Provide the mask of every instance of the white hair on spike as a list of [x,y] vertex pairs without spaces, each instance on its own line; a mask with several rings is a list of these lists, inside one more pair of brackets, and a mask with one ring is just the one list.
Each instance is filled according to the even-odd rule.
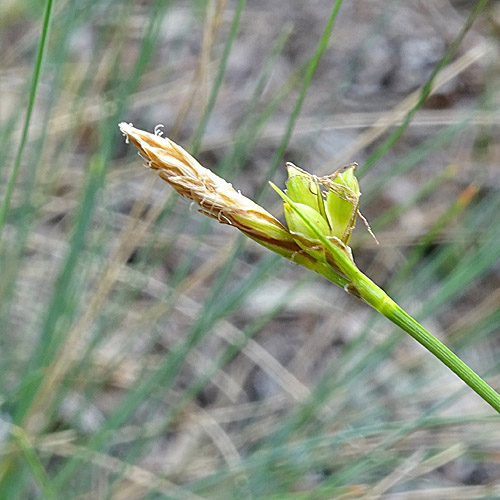
[[152,166],[152,161],[146,157],[139,151],[138,150],[138,154],[145,163],[143,165],[144,168],[146,168],[150,169]]
[[164,126],[163,124],[159,124],[155,126],[154,131],[154,135],[160,137],[162,137],[164,133],[161,129],[165,127]]
[[221,211],[220,211],[217,216],[217,218],[218,222],[227,224],[229,225],[233,225],[231,220]]
[[[125,143],[128,144],[129,144],[129,137],[127,133],[122,130],[122,133],[125,138]],[[128,124],[129,126],[133,126],[133,125],[130,121]]]

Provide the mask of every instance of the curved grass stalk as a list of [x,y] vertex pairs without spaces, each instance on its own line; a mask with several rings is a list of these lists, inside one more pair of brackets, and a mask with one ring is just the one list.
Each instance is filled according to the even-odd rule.
[[310,220],[285,193],[271,183],[271,185],[324,246],[334,256],[336,264],[343,275],[348,279],[349,283],[345,287],[346,291],[360,298],[411,336],[435,356],[450,369],[484,400],[500,414],[500,395],[475,372],[447,347],[429,332],[405,311],[377,285],[359,270],[352,260],[348,258],[344,252],[330,241]]
[[[204,167],[186,151],[169,139],[140,130],[126,123],[120,123],[120,128],[128,140],[136,146],[148,167],[155,171],[180,194],[198,203],[200,212],[236,228],[255,241],[269,249],[303,266],[315,271],[353,295],[361,299],[409,334],[448,367],[484,400],[500,413],[500,395],[456,355],[407,313],[379,287],[358,269],[347,246],[349,234],[355,222],[346,210],[346,202],[351,203],[353,213],[357,214],[359,190],[352,165],[328,177],[318,178],[294,167],[288,185],[288,190],[293,199],[271,183],[273,187],[284,200],[287,217],[288,229],[259,205],[243,195],[223,179]],[[328,190],[324,199],[320,186]],[[333,218],[337,218],[336,224],[331,223]]]

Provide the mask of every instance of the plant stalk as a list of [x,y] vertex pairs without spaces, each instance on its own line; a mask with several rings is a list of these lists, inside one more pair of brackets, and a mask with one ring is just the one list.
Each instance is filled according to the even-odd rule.
[[500,414],[500,395],[453,352],[429,332],[411,316],[407,313],[379,287],[364,275],[360,273],[362,277],[353,284],[363,300],[416,340],[450,369],[483,399]]
[[355,264],[342,249],[333,243],[304,215],[300,209],[289,197],[273,184],[271,185],[291,208],[293,209],[330,253],[338,269],[347,279],[349,283],[344,287],[347,291],[360,298],[411,336],[433,354],[450,369],[495,410],[500,414],[500,395],[454,353],[409,315],[377,285],[361,272]]

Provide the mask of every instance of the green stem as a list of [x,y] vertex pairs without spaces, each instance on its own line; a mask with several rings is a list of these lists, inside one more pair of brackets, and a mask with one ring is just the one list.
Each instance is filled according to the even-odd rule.
[[[328,49],[328,44],[335,22],[342,4],[343,0],[336,0],[333,6],[327,21],[318,45],[313,55],[305,68],[304,78],[302,84],[297,100],[291,113],[282,138],[268,169],[267,168],[266,179],[270,180],[274,175],[278,166],[282,161],[283,155],[288,145],[306,97],[308,91],[320,60],[324,53]],[[256,201],[260,200],[264,190],[264,182],[256,198]]]
[[240,24],[241,17],[245,4],[245,0],[239,0],[235,11],[229,35],[225,45],[221,59],[218,65],[218,69],[207,104],[199,123],[193,139],[190,150],[193,156],[196,156],[201,146],[201,140],[217,98],[219,90],[222,84],[226,70],[227,64],[233,44],[236,38]]
[[434,84],[438,76],[441,72],[449,63],[468,32],[475,21],[486,6],[489,0],[478,0],[472,9],[465,23],[456,37],[451,43],[445,54],[434,69],[429,78],[422,88],[420,96],[418,100],[415,104],[408,112],[402,123],[398,126],[394,132],[370,157],[359,169],[358,173],[365,172],[383,156],[392,149],[394,145],[403,134],[414,116],[432,92],[434,88]]
[[379,287],[363,274],[359,272],[360,278],[352,283],[363,300],[411,336],[449,368],[484,400],[500,414],[500,395],[454,353],[408,314]]
[[36,58],[35,66],[31,85],[27,110],[21,135],[21,141],[14,161],[14,165],[8,182],[3,201],[0,207],[0,239],[1,239],[3,228],[6,220],[18,174],[24,149],[26,144],[29,129],[39,82],[44,58],[47,46],[48,37],[50,29],[53,0],[47,0],[45,10],[40,41]]
[[317,238],[330,253],[337,267],[350,283],[345,286],[346,290],[358,296],[380,313],[409,334],[447,366],[485,401],[500,414],[500,395],[477,374],[449,349],[409,315],[380,288],[358,269],[356,265],[341,248],[332,243],[301,211],[292,200],[271,182],[271,185],[291,208],[296,212]]
[[41,462],[28,436],[22,428],[17,426],[12,426],[11,434],[21,450],[23,455],[31,470],[34,478],[38,481],[42,491],[42,497],[47,500],[54,500],[58,498],[51,483],[50,479]]

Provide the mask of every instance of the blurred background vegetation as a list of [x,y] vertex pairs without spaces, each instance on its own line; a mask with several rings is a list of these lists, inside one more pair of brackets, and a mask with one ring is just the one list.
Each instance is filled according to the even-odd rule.
[[[500,388],[500,140],[500,2],[382,0],[286,2],[207,0],[188,1],[56,0],[45,22],[45,1],[3,0],[0,4],[0,197],[2,206],[0,262],[0,499],[326,499],[330,498],[445,499],[500,498],[500,427],[491,409],[418,344],[354,298],[319,277],[241,238],[236,232],[202,216],[142,164],[133,147],[126,145],[116,125],[124,120],[151,132],[157,124],[210,168],[282,219],[281,202],[267,185],[269,179],[283,187],[285,159],[321,176],[349,162],[358,161],[362,193],[361,208],[381,243],[377,246],[360,222],[351,245],[359,267],[494,386]],[[37,50],[46,34],[46,54],[40,74],[37,70]]]

